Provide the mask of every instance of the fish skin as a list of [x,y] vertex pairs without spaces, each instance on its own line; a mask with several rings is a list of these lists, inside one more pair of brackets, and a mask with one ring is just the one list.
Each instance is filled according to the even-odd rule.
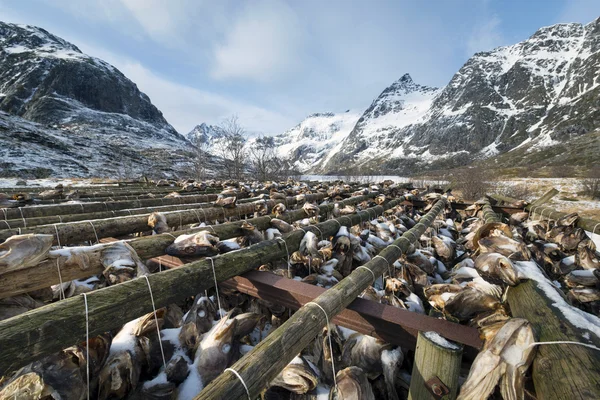
[[8,238],[5,242],[0,244],[0,273],[4,273],[20,269],[37,266],[42,261],[47,258],[54,239],[54,235],[38,234],[27,234],[23,235],[15,235]]
[[330,399],[335,400],[376,400],[371,386],[364,371],[358,367],[352,366],[339,371],[336,376],[337,384],[337,392],[335,387],[332,387],[330,394]]
[[500,389],[504,399],[524,399],[524,374],[533,360],[534,348],[528,346],[536,340],[530,323],[526,320],[518,318],[512,318],[501,327],[491,341],[485,343],[484,348],[475,358],[466,381],[463,385],[457,400],[465,400],[486,399],[492,392],[500,380]]
[[187,237],[183,239],[177,240],[167,247],[166,252],[168,255],[180,257],[202,256],[211,257],[220,254],[216,246],[219,242],[219,238],[210,234],[206,231],[201,231],[191,235],[186,235]]

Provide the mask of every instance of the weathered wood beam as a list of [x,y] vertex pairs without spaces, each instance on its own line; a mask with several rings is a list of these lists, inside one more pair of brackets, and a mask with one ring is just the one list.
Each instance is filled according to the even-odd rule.
[[[7,273],[0,274],[0,298],[10,297],[35,290],[46,288],[51,285],[59,283],[58,267],[60,267],[61,275],[63,281],[86,278],[93,275],[102,273],[104,268],[98,261],[97,257],[86,257],[85,269],[76,259],[72,260],[66,256],[61,256],[57,258],[51,257],[36,266]],[[136,252],[140,258],[147,259],[165,254],[166,249],[174,240],[179,235],[199,232],[205,230],[217,235],[221,240],[242,236],[241,222],[228,223],[132,239],[127,242]],[[306,213],[301,209],[288,212],[280,218],[290,223],[307,217]],[[247,220],[260,230],[264,230],[270,227],[270,217],[266,216]],[[373,197],[377,194],[373,193],[368,195],[349,198],[340,202],[342,207],[349,204],[355,204]],[[74,252],[80,253],[95,252],[102,248],[97,246],[73,247]],[[333,204],[319,206],[322,216],[333,209]]]
[[[50,257],[36,266],[0,274],[0,298],[9,297],[48,287],[59,282],[58,268],[60,268],[61,276],[63,281],[86,278],[93,275],[102,273],[104,268],[96,255],[90,257],[87,253],[94,254],[101,250],[104,246],[85,246],[72,248],[73,253],[86,254],[85,264],[80,263],[81,258],[72,258],[68,256]],[[196,233],[203,230],[216,234],[221,240],[242,236],[241,222],[228,223],[132,239],[127,242],[136,252],[140,258],[146,259],[163,255],[169,245],[173,243],[175,237],[184,234]],[[307,217],[303,209],[290,211],[280,218],[290,223]],[[247,220],[261,230],[271,227],[270,217],[266,216]],[[377,194],[375,193],[363,196],[352,197],[341,202],[342,207],[349,204],[355,204],[373,197]],[[319,206],[321,214],[325,214],[333,209],[333,204]]]
[[[54,244],[66,245],[80,243],[84,241],[96,241],[101,238],[108,237],[117,237],[139,232],[147,232],[151,230],[147,223],[149,214],[143,215],[116,217],[90,221],[81,221],[38,226],[18,229],[8,229],[0,230],[0,242],[5,240],[14,235],[21,234],[49,234],[55,236]],[[242,216],[254,213],[256,206],[252,203],[241,203],[233,208],[226,208],[215,206],[208,208],[191,209],[168,212],[163,213],[169,226],[180,226],[207,221]],[[290,197],[283,200],[267,200],[272,207],[275,203],[298,204],[296,197]],[[306,201],[321,200],[326,196],[322,193],[306,195]]]
[[484,198],[485,199],[482,199],[483,204],[482,207],[483,219],[485,223],[497,222],[501,222],[501,218],[494,211],[488,199]]
[[131,208],[136,208],[180,204],[192,202],[209,202],[217,200],[217,194],[209,194],[207,195],[196,195],[183,197],[129,200],[110,202],[93,202],[39,206],[28,206],[24,207],[3,209],[1,216],[5,219],[12,219],[36,217],[70,214],[117,210]]
[[300,309],[283,324],[234,364],[231,368],[237,372],[245,382],[249,395],[239,379],[230,372],[225,372],[210,383],[195,399],[225,399],[256,398],[260,393],[287,364],[321,332],[328,319],[331,319],[345,308],[373,282],[375,276],[379,276],[409,248],[426,230],[443,210],[446,204],[445,198],[441,198],[417,224],[386,248],[362,268],[355,269],[352,273],[337,284]]
[[[0,322],[0,376],[43,356],[60,350],[85,339],[86,320],[83,296],[76,296],[45,306]],[[148,276],[151,286],[156,307],[161,307],[171,303],[180,301],[214,286],[214,281],[220,282],[254,269],[261,265],[287,256],[287,251],[292,252],[297,250],[304,235],[304,230],[296,230],[284,236],[284,240],[265,241],[241,250],[224,254],[213,258],[215,270],[214,276],[210,258],[194,262],[176,269],[165,271]],[[91,336],[122,326],[123,324],[152,310],[152,306],[146,280],[139,278],[116,285],[97,290],[87,294],[89,321],[89,332]],[[306,228],[327,237],[336,234],[340,225],[351,226],[393,207],[401,202],[402,198],[355,214],[328,221]]]
[[[533,361],[532,375],[537,399],[585,399],[600,398],[600,352],[583,346],[559,344],[538,346],[536,355]],[[600,339],[597,335],[586,330],[584,326],[579,326],[573,322],[573,312],[565,314],[570,306],[566,304],[558,304],[551,296],[561,296],[548,279],[546,286],[536,281],[528,280],[515,287],[510,287],[507,294],[507,300],[513,316],[526,319],[532,324],[538,341],[571,341],[594,344],[600,347]],[[552,190],[534,203],[531,209],[536,213],[538,208],[544,204],[543,199],[550,199],[556,190]],[[592,225],[583,220],[583,227]],[[592,322],[585,322],[584,325],[594,326]],[[554,294],[547,291],[556,290]],[[563,213],[554,216],[561,217]]]
[[542,205],[548,202],[560,192],[556,188],[552,188],[544,194],[544,195],[527,206],[526,207],[527,211],[528,210],[538,205]]
[[[156,211],[159,212],[194,209],[215,207],[213,203],[186,203],[186,204],[136,208],[88,213],[71,214],[41,217],[23,218],[6,220],[0,219],[0,232],[5,229],[11,229],[18,232],[17,228],[32,227],[42,225],[92,220],[145,214],[149,214]],[[257,196],[252,198],[241,199],[236,202],[239,204],[248,203],[259,199]]]
[[[419,332],[411,378],[408,400],[436,400],[443,398],[446,400],[455,400],[458,392],[458,380],[461,368],[463,347],[454,343],[436,338],[435,332],[428,331],[428,332],[421,331]],[[436,378],[440,382],[435,382]],[[447,391],[446,395],[441,395]],[[430,382],[431,378],[435,381]]]

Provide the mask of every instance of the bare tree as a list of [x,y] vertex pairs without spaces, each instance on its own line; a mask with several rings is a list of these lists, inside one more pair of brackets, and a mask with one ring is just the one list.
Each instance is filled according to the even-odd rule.
[[237,116],[234,115],[227,119],[219,126],[221,137],[215,148],[217,154],[222,158],[225,176],[230,179],[242,180],[246,165],[246,151],[247,135],[245,130],[241,125]]
[[209,145],[207,137],[198,135],[191,139],[191,141],[194,146],[194,156],[192,164],[193,166],[194,179],[201,181],[207,179],[208,165],[210,160],[210,156],[208,152]]
[[447,178],[450,183],[450,187],[461,192],[463,198],[467,200],[477,200],[484,196],[492,187],[488,181],[490,178],[483,167],[479,166],[474,166],[452,171],[448,174]]
[[286,171],[289,167],[284,160],[277,155],[275,149],[276,147],[274,138],[270,136],[258,136],[249,147],[249,152],[251,167],[253,172],[258,179],[262,181],[271,180],[277,180],[282,179],[286,175]]
[[591,198],[596,199],[600,198],[600,167],[591,167],[587,172],[585,177],[582,181],[582,185],[584,189],[584,194],[591,197]]

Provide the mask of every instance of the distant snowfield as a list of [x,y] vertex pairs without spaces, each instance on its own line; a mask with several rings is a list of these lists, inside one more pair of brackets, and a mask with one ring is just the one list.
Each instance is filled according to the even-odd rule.
[[[103,180],[101,185],[96,182],[98,181],[91,179],[57,179],[50,178],[46,179],[31,179],[25,180],[27,184],[26,186],[21,186],[25,191],[29,188],[38,188],[36,187],[50,188],[60,184],[64,186],[80,187],[97,185],[100,186],[108,186],[104,182],[109,181],[109,179]],[[0,178],[0,188],[8,188],[17,187],[17,182],[23,179],[13,178]],[[115,183],[109,186],[119,186]]]

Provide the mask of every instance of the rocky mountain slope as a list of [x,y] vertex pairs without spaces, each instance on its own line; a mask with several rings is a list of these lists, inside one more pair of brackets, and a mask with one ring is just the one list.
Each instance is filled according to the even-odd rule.
[[336,149],[350,133],[360,117],[360,113],[349,110],[343,113],[317,113],[310,115],[298,125],[282,134],[275,136],[274,140],[279,156],[292,159],[296,168],[300,171],[307,171],[314,165],[327,162],[327,155],[336,153]]
[[40,28],[0,22],[0,112],[0,156],[2,160],[0,175],[12,175],[51,174],[55,176],[98,176],[114,175],[124,171],[130,174],[150,173],[172,175],[187,167],[187,157],[190,147],[189,142],[172,127],[144,93],[140,92],[136,85],[110,64],[84,54],[74,45]]
[[[342,172],[348,166],[373,167],[402,174],[459,166],[486,159],[497,159],[505,165],[517,164],[526,165],[543,157],[547,163],[564,162],[564,157],[555,158],[560,149],[590,154],[589,148],[578,148],[591,141],[576,138],[596,131],[600,124],[600,18],[588,24],[560,24],[540,29],[528,39],[520,43],[474,54],[444,88],[438,89],[416,84],[407,74],[384,90],[363,114],[348,134],[339,137],[342,141],[329,143],[330,152],[324,155],[318,151],[290,152],[305,171],[324,173]],[[284,151],[291,145],[285,144],[279,148]],[[589,157],[579,162],[594,162]],[[600,153],[600,143],[592,141],[596,146]]]

